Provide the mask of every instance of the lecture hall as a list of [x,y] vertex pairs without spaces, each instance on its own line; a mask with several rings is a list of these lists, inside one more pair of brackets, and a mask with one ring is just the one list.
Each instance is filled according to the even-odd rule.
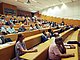
[[0,60],[80,60],[80,0],[0,0]]

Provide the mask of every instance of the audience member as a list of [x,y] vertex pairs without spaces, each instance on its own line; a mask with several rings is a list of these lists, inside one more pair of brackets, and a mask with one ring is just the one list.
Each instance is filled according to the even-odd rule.
[[16,32],[12,24],[10,22],[10,27],[7,28],[8,33],[12,34],[10,33],[16,33]]
[[42,29],[43,28],[41,24],[39,24],[38,28],[39,26],[39,29]]
[[34,30],[34,29],[33,25],[30,25],[30,31]]
[[22,24],[18,31],[18,32],[22,32],[26,31],[26,29],[24,25]]
[[54,37],[54,34],[52,30],[50,29],[48,29],[48,36],[49,38]]
[[9,21],[11,21],[9,22],[13,24],[13,21],[11,17]]
[[23,55],[25,53],[37,52],[37,49],[29,50],[27,50],[25,42],[23,42],[24,38],[25,37],[21,34],[18,34],[18,38],[15,45],[15,50],[16,56],[16,60],[20,60],[19,56]]
[[64,26],[64,24],[65,24],[63,20],[65,19],[62,19],[61,25]]
[[1,20],[0,22],[0,32],[3,34],[7,34],[7,30],[6,29],[2,24]]
[[13,23],[14,24],[18,22],[16,19],[17,18],[14,18]]
[[36,23],[34,27],[35,31],[37,29],[39,29],[39,27]]
[[56,37],[55,41],[52,41],[54,42],[50,45],[49,50],[49,59],[52,60],[61,60],[61,58],[63,58],[74,57],[74,54],[66,54],[66,47],[65,49],[64,45],[62,41],[62,38],[60,37]]
[[41,32],[43,33],[41,37],[41,41],[44,42],[48,40],[48,35],[47,37],[46,31]]
[[6,25],[10,25],[10,21],[8,21],[4,24]]
[[28,23],[26,19],[24,22],[24,25],[28,25]]
[[2,23],[6,24],[4,23],[8,22],[6,21],[4,16],[2,16],[1,19]]

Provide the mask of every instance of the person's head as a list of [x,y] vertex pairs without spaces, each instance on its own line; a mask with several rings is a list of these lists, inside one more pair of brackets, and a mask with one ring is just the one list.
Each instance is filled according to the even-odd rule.
[[46,31],[44,29],[42,33],[45,34],[46,34]]
[[41,24],[38,25],[41,26]]
[[35,26],[38,26],[36,23]]
[[51,32],[51,29],[48,29],[48,32]]
[[30,27],[33,27],[31,24]]
[[21,34],[18,34],[17,43],[18,41],[22,42],[24,38],[25,37]]
[[12,20],[12,18],[9,19]]
[[2,22],[0,20],[0,27],[2,27]]
[[55,37],[59,37],[59,33],[57,32],[55,32],[54,35]]
[[14,25],[10,23],[9,26],[10,24],[10,28],[14,27],[12,26]]
[[24,28],[25,28],[24,24],[22,24],[21,27]]
[[3,15],[1,18],[2,19],[4,19]]
[[13,19],[16,20],[16,18]]
[[57,37],[56,39],[55,37],[55,43],[58,45],[62,45],[63,43],[62,38],[61,37]]

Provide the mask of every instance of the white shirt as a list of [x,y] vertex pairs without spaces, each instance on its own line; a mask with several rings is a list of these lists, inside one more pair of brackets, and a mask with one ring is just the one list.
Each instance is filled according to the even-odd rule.
[[8,29],[7,27],[7,31],[10,33],[14,33],[15,31],[15,29],[13,27],[11,30],[10,26]]
[[6,32],[6,31],[5,27],[1,27],[0,31],[2,32]]
[[[54,60],[56,56],[61,54],[61,52],[59,50],[57,46],[52,43],[49,48],[49,59],[50,59]],[[58,57],[57,56],[57,58],[58,58]]]
[[34,30],[34,28],[30,27],[30,30]]

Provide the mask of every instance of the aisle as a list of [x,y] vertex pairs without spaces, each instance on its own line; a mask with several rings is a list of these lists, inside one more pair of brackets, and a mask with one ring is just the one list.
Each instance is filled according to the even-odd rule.
[[[78,51],[79,49],[77,44],[75,44],[73,45],[77,48],[73,49],[67,49],[67,54],[74,53],[75,55],[75,57],[65,58],[61,59],[64,60],[79,60],[78,57],[79,59],[78,54],[79,54]],[[64,41],[65,42],[72,41],[70,40],[74,41],[78,41],[78,38],[79,30],[78,30],[74,32],[67,37]]]
[[74,32],[70,34],[64,41],[64,43],[68,42],[68,40],[69,42]]

